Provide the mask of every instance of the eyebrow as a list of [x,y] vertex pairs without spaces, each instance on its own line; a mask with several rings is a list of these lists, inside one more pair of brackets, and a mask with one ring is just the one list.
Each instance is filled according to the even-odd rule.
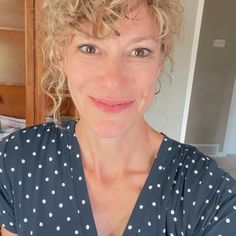
[[[133,43],[138,43],[144,41],[150,40],[152,41],[159,42],[160,40],[160,38],[159,37],[147,36],[138,36],[136,37],[135,37],[128,42]],[[81,31],[77,33],[79,34],[79,35],[86,38],[86,39],[91,40],[95,40],[93,39],[99,40],[103,40],[108,38],[98,39],[91,37],[92,36],[85,32]],[[113,39],[113,37],[116,38],[120,36],[112,36]]]
[[156,43],[160,41],[160,38],[156,38],[151,36],[138,36],[140,37],[136,37],[130,40],[129,42],[132,43],[138,43],[144,41],[150,40],[156,42]]

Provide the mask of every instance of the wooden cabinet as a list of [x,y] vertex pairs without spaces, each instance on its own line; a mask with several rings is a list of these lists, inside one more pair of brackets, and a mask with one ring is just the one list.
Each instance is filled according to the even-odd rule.
[[32,101],[34,97],[34,86],[33,88],[34,80],[34,38],[33,40],[34,30],[32,26],[33,18],[33,0],[0,0],[0,114],[3,115],[12,116],[18,118],[25,118],[28,125],[35,123],[34,122],[34,105]]
[[[40,87],[42,75],[44,70],[41,47],[41,41],[40,26],[42,17],[41,10],[42,0],[0,0],[0,114],[21,118],[25,118],[27,125],[31,125],[44,122],[46,115],[46,110],[50,103],[46,99]],[[73,104],[69,95],[68,94],[64,107],[64,115],[75,116],[75,110]]]

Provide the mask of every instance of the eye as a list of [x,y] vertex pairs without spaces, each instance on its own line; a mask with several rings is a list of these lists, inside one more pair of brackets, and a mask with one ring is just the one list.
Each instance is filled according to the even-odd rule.
[[146,48],[137,48],[133,50],[131,54],[133,56],[143,58],[149,56],[151,54],[151,50]]
[[94,54],[98,53],[98,49],[94,46],[90,44],[85,44],[87,45],[80,45],[79,48],[80,51],[86,54]]

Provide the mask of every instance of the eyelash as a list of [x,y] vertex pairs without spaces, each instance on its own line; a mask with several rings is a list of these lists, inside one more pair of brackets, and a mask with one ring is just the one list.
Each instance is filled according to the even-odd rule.
[[[134,56],[140,58],[144,58],[150,56],[152,52],[150,49],[142,47],[138,48],[136,48],[131,52],[132,56]],[[142,52],[142,55],[140,56],[134,55],[132,54],[138,52],[139,49],[139,52]]]
[[[85,54],[96,54],[92,52],[87,52],[86,49],[91,48],[89,49],[94,49],[96,52],[96,46],[95,46],[91,44],[85,44],[81,45],[78,47],[81,52]],[[85,50],[82,49],[85,48]]]
[[[148,49],[149,48],[140,47],[138,48],[136,48],[131,51],[130,55],[134,57],[141,58],[145,58],[151,55],[152,54],[152,50]],[[78,47],[81,52],[87,55],[97,54],[96,50],[97,51],[98,50],[97,47],[91,44],[83,44]],[[138,52],[142,52],[142,55],[141,56],[136,54]],[[92,51],[87,51],[89,49],[93,51],[91,52]]]

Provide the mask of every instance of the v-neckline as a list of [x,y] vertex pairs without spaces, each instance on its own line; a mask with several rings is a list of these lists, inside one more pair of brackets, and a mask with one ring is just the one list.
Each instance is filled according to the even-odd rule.
[[[136,234],[141,226],[147,208],[143,208],[143,206],[148,205],[152,196],[154,189],[156,189],[155,183],[158,178],[158,171],[160,171],[165,164],[166,158],[165,152],[166,144],[169,139],[163,134],[164,136],[147,177],[135,203],[125,227],[122,236],[132,236]],[[74,163],[77,167],[79,171],[77,176],[73,179],[76,181],[75,186],[76,193],[79,200],[80,214],[81,222],[83,227],[84,235],[91,235],[98,236],[97,229],[89,195],[88,188],[84,171],[83,166],[82,160],[79,156],[81,152],[79,143],[75,134],[75,129],[77,121],[72,121],[70,130],[74,138],[73,139],[72,148],[73,152],[77,153],[77,158],[74,158]],[[78,185],[78,179],[81,184]]]

